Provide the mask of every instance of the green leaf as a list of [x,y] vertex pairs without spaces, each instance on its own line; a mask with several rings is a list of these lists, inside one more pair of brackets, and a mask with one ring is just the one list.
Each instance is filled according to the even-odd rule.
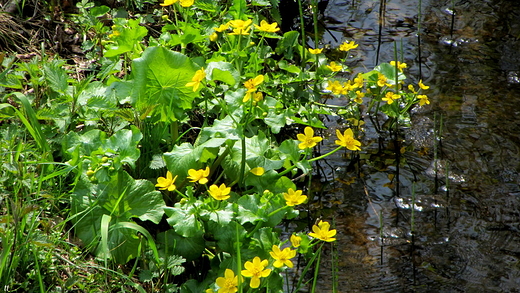
[[53,61],[49,63],[44,63],[43,69],[45,77],[47,81],[50,88],[58,93],[65,94],[68,87],[67,77],[68,78],[66,71],[63,68],[63,61]]
[[231,63],[219,61],[220,62],[210,62],[207,67],[206,71],[212,80],[216,80],[224,82],[229,85],[233,86],[240,81],[240,75],[238,71],[234,67]]
[[208,160],[216,158],[216,157],[221,146],[225,145],[227,139],[223,138],[213,138],[195,147],[189,143],[184,143],[178,146],[174,146],[172,151],[164,154],[164,160],[168,168],[171,172],[173,176],[178,176],[178,182],[183,181],[187,176],[189,169],[200,169]]
[[296,74],[299,74],[301,71],[300,67],[294,66],[296,65],[288,64],[286,60],[280,60],[278,64],[279,68],[288,72]]
[[191,237],[203,234],[203,229],[202,225],[197,218],[198,214],[198,210],[194,206],[190,204],[186,204],[182,205],[178,202],[175,207],[171,207],[165,208],[165,212],[168,217],[167,221],[175,230],[175,232],[184,237]]
[[277,47],[275,50],[277,54],[281,55],[283,54],[286,59],[291,60],[293,59],[294,49],[297,48],[298,43],[299,33],[296,31],[292,31],[284,33],[283,38],[279,40]]
[[[241,245],[245,245],[242,240],[245,238],[246,232],[245,228],[241,225],[235,221],[231,221],[228,225],[222,226],[216,224],[213,230],[214,236],[217,241],[217,247],[223,251],[229,253],[233,255],[236,254],[236,250],[235,245],[237,238]],[[238,235],[236,234],[238,229]]]
[[[83,241],[91,251],[98,255],[107,256],[107,249],[116,262],[123,263],[137,256],[137,248],[140,242],[137,232],[145,235],[152,248],[151,238],[130,220],[134,218],[138,218],[143,221],[150,221],[157,224],[161,220],[164,213],[165,204],[161,193],[157,191],[152,183],[146,180],[135,180],[125,172],[121,170],[104,184],[94,184],[83,175],[72,192],[72,218],[77,236]],[[103,245],[99,245],[100,239],[104,239]],[[113,230],[106,232],[109,227]],[[128,229],[115,229],[119,227]]]
[[193,261],[201,256],[204,251],[205,247],[205,241],[201,234],[196,235],[189,237],[184,237],[176,233],[174,230],[170,229],[157,235],[157,242],[162,245],[168,254],[175,255],[179,255],[185,258],[187,262]]
[[193,62],[186,56],[180,53],[171,51],[161,47],[148,47],[144,52],[141,58],[135,59],[132,65],[132,83],[135,87],[133,93],[134,97],[137,102],[137,108],[140,110],[155,106],[153,113],[159,115],[161,121],[172,122],[170,121],[181,120],[186,117],[186,110],[191,109],[193,101],[198,95],[191,87],[185,85],[190,82],[196,71]]
[[393,66],[388,63],[381,63],[381,64],[375,67],[373,71],[379,72],[384,75],[387,79],[387,83],[391,84],[395,84],[396,72],[397,70],[398,76],[398,81],[405,80],[406,78],[407,77],[403,73],[398,70]]

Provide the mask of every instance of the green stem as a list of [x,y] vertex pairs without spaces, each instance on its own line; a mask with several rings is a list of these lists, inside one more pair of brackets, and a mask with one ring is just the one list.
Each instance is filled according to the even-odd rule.
[[179,137],[178,121],[176,120],[170,123],[171,138],[172,148],[175,144],[176,145],[178,137]]
[[[302,42],[302,49],[301,53],[302,63],[302,68],[305,68],[306,57],[306,53],[305,46],[306,45],[304,16],[303,13],[302,0],[298,0],[298,4],[300,19],[301,38]],[[303,69],[302,72],[299,74],[302,75],[303,73]]]
[[317,258],[317,259],[314,272],[313,281],[311,292],[313,293],[316,292],[316,285],[317,283],[319,270],[321,258],[321,252],[323,245],[323,243],[318,249],[316,253],[318,255]]
[[[325,154],[308,160],[308,162],[311,162],[322,159],[336,152],[342,148],[344,147],[342,146],[338,146],[337,148]],[[297,167],[296,163],[285,170],[280,173],[279,172],[279,176],[282,176],[290,172],[295,168]]]

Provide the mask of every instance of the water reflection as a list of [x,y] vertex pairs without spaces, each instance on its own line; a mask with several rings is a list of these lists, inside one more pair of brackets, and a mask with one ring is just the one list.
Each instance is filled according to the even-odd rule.
[[[432,102],[430,107],[414,111],[412,128],[406,131],[406,141],[410,146],[399,171],[400,189],[397,197],[391,178],[398,170],[391,164],[378,164],[361,158],[361,164],[352,169],[339,154],[327,162],[330,167],[326,177],[338,177],[322,200],[338,207],[334,215],[338,231],[337,260],[326,257],[321,275],[323,288],[330,288],[330,261],[336,261],[339,271],[339,292],[520,292],[520,117],[520,81],[520,7],[516,1],[482,0],[477,1],[423,1],[422,78],[432,87],[429,96]],[[359,62],[351,64],[355,72],[362,63],[369,68],[375,65],[379,25],[378,18],[379,1],[331,1],[326,13],[330,33],[340,42],[346,38],[355,39],[364,49],[356,56]],[[410,65],[409,76],[419,77],[417,45],[417,1],[389,0],[386,4],[386,16],[379,62],[394,60],[393,41],[403,42],[405,61]],[[366,152],[374,153],[378,148],[372,144]],[[334,44],[334,38],[325,36],[325,41]]]

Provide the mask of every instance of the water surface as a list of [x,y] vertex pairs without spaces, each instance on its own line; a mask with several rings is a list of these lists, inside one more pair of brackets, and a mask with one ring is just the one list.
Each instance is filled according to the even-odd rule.
[[[387,139],[381,149],[375,132],[368,127],[360,163],[353,164],[339,154],[325,162],[322,181],[327,184],[321,198],[324,217],[333,217],[338,231],[337,257],[326,250],[321,273],[322,292],[331,292],[330,265],[336,262],[339,272],[339,292],[520,292],[520,85],[520,6],[517,1],[493,0],[465,1],[422,1],[422,13],[420,55],[417,34],[419,22],[418,1],[388,0],[385,6],[385,16],[380,37],[379,1],[331,1],[324,15],[328,32],[324,33],[324,42],[335,46],[347,38],[361,44],[350,65],[354,71],[366,71],[380,62],[394,61],[394,40],[403,46],[404,59],[410,67],[407,73],[414,81],[422,78],[429,86],[430,105],[413,111],[412,127],[403,131],[407,151],[399,168],[400,187],[397,195],[395,183],[398,170],[392,160],[396,155]],[[332,129],[343,126],[341,119],[328,122]]]

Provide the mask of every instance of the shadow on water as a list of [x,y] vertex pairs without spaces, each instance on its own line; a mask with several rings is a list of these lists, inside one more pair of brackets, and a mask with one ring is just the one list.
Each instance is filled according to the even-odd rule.
[[[321,274],[322,292],[331,292],[331,261],[336,264],[338,271],[338,292],[520,292],[520,22],[520,7],[516,0],[482,0],[476,1],[445,0],[441,1],[422,1],[423,9],[421,56],[422,79],[431,87],[429,91],[430,105],[414,111],[412,127],[404,131],[406,150],[399,168],[400,195],[395,194],[396,170],[392,148],[379,150],[375,133],[367,127],[365,148],[359,164],[351,164],[340,155],[326,161],[325,179],[335,178],[321,198],[324,208],[332,208],[338,233],[337,256],[325,253]],[[339,41],[355,39],[361,48],[350,65],[353,71],[363,71],[362,64],[369,68],[375,66],[379,33],[379,1],[331,0],[325,14],[328,31]],[[408,76],[419,79],[417,32],[418,1],[386,0],[385,20],[380,39],[379,62],[393,61],[393,41],[403,42],[404,61],[409,64]],[[331,129],[341,127],[342,120],[330,121]],[[336,46],[335,39],[325,35],[324,40]]]

